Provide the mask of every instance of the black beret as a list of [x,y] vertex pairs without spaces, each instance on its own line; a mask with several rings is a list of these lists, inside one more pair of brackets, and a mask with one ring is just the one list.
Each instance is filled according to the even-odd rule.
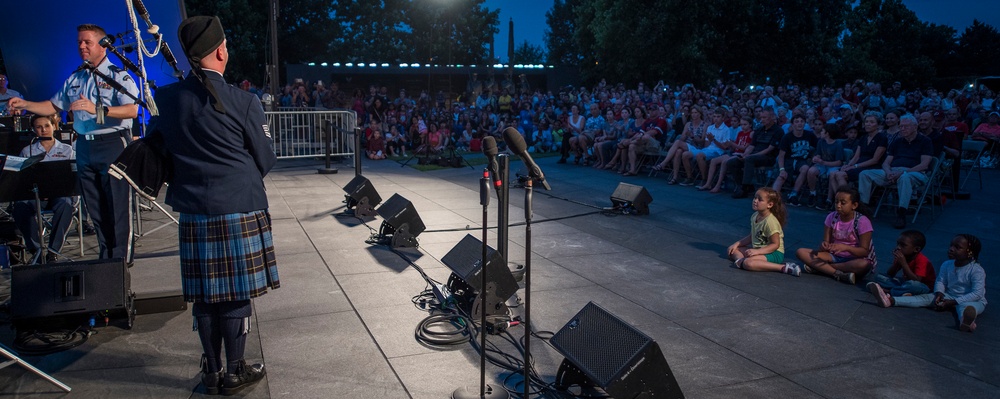
[[221,22],[218,17],[212,16],[196,16],[185,19],[178,28],[178,37],[185,54],[192,63],[198,63],[204,57],[219,47],[225,39],[225,36]]

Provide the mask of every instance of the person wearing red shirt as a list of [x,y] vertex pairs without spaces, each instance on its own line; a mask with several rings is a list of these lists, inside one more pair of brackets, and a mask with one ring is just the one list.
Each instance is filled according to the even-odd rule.
[[[908,230],[901,233],[897,241],[897,245],[893,252],[894,260],[892,265],[884,276],[880,274],[875,276],[875,282],[871,282],[867,285],[876,284],[889,291],[891,296],[916,295],[929,293],[934,285],[936,277],[934,266],[928,258],[921,252],[926,244],[926,237],[918,230]],[[901,271],[903,272],[901,276],[895,277]]]

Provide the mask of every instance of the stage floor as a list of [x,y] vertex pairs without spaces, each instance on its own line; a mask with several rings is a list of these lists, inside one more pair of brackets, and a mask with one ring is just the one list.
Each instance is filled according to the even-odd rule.
[[[591,300],[656,340],[687,398],[998,397],[1000,390],[1000,327],[988,306],[974,334],[958,332],[952,315],[924,309],[881,309],[861,284],[852,287],[815,274],[800,277],[735,270],[723,255],[727,246],[749,232],[750,202],[667,184],[662,177],[627,177],[582,166],[556,164],[554,157],[538,160],[554,191],[533,195],[531,319],[535,330],[556,331]],[[247,348],[247,360],[266,363],[269,376],[245,395],[256,398],[446,398],[458,387],[478,385],[479,357],[469,344],[442,351],[421,345],[414,339],[414,329],[428,314],[410,301],[427,287],[417,269],[385,247],[365,243],[381,219],[361,223],[354,217],[342,217],[343,186],[355,176],[349,165],[340,165],[340,174],[317,175],[318,161],[282,160],[266,180],[282,287],[254,300],[254,327]],[[0,394],[9,396],[72,397],[182,398],[203,396],[198,373],[201,349],[188,310],[138,316],[133,330],[104,326],[83,345],[60,353],[25,359],[73,388],[69,395],[16,365],[0,370]],[[429,231],[419,235],[420,249],[405,251],[429,277],[444,283],[451,271],[439,260],[468,233],[480,238],[482,216],[478,190],[479,169],[462,168],[422,172],[390,161],[365,161],[363,172],[385,200],[395,192],[411,201]],[[983,240],[989,299],[1000,286],[1000,274],[994,265],[1000,243],[997,186],[989,184],[967,201],[951,201],[935,216],[925,209],[913,227],[924,231],[928,239],[926,254],[936,265],[944,261],[949,240],[957,233],[973,233]],[[140,238],[131,281],[139,295],[179,290],[176,229],[168,227]],[[591,213],[598,207],[610,207],[610,195],[621,181],[646,186],[654,199],[649,216],[611,216]],[[825,212],[792,207],[785,233],[786,253],[821,242]],[[888,268],[898,231],[891,228],[892,212],[884,212],[875,220],[875,240],[882,272]],[[531,346],[537,372],[552,382],[562,356],[539,338]],[[511,227],[510,262],[525,262],[525,227]],[[511,223],[524,221],[522,189],[511,189]],[[142,212],[146,231],[165,222],[161,214]],[[487,380],[500,383],[509,373],[490,366]],[[96,238],[84,237],[85,259],[94,258]],[[0,343],[10,346],[14,332],[1,328]],[[2,295],[9,296],[9,271],[3,273]],[[490,225],[496,225],[496,197],[490,204]],[[996,170],[983,171],[988,183],[1000,178]],[[584,214],[589,215],[541,223],[545,219]],[[72,238],[67,253],[76,253],[76,240]],[[469,227],[468,231],[431,232]],[[512,330],[520,338],[523,327]]]

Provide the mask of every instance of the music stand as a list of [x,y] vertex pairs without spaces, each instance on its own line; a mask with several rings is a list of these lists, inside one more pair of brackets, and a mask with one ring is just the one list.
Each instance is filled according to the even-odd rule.
[[[44,154],[40,154],[25,161],[19,171],[3,170],[0,174],[0,202],[9,202],[31,200],[35,200],[36,216],[39,232],[40,247],[31,263],[45,263],[45,256],[49,251],[48,246],[44,241],[43,226],[44,220],[42,219],[40,198],[74,197],[78,195],[76,161],[70,160],[43,162],[37,162],[38,159],[44,158]],[[53,251],[58,257],[64,257],[60,253]]]

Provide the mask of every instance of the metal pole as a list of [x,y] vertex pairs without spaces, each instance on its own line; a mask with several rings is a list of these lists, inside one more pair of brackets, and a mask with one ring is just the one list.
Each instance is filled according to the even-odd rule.
[[318,174],[335,174],[340,171],[336,168],[331,167],[332,140],[332,135],[335,129],[330,120],[324,120],[324,127],[320,130],[324,133],[325,151],[325,168],[318,169]]
[[271,52],[271,67],[269,68],[270,92],[273,98],[272,105],[273,109],[277,109],[278,96],[281,94],[279,79],[279,62],[277,24],[279,13],[279,0],[271,0],[270,7],[270,16],[269,21]]
[[354,162],[355,172],[356,176],[362,176],[361,155],[361,137],[362,131],[360,127],[355,127],[354,132]]

